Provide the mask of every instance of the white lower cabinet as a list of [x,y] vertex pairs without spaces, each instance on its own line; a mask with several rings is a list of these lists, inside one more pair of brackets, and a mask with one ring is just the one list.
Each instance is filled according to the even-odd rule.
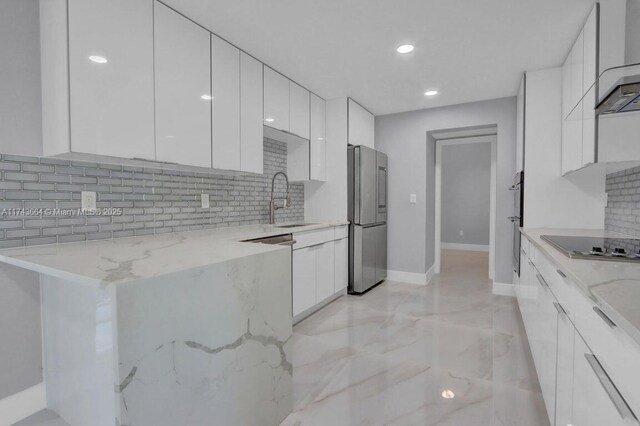
[[320,308],[327,300],[338,293],[343,293],[347,283],[347,254],[348,240],[335,232],[333,228],[326,228],[318,230],[299,233],[294,233],[293,238],[296,242],[293,247],[293,314],[298,320],[300,315],[312,312],[314,307]]
[[[516,293],[543,396],[551,424],[557,426],[639,425],[633,410],[635,401],[640,395],[633,379],[638,354],[624,336],[618,335],[615,326],[611,327],[594,311],[592,302],[579,292],[574,284],[541,253],[535,249],[532,243],[523,237],[520,280]],[[635,360],[634,364],[626,360],[632,356]]]
[[348,238],[344,238],[335,241],[334,250],[335,248],[335,278],[334,291],[339,292],[345,290],[348,285]]
[[333,295],[334,294],[335,272],[335,264],[334,241],[330,241],[316,247],[316,301],[320,302]]
[[309,247],[293,251],[293,316],[297,315],[312,307],[316,302],[316,254],[315,247]]
[[557,316],[557,345],[556,388],[555,393],[556,397],[555,408],[555,424],[564,426],[572,424],[573,406],[573,384],[574,372],[573,368],[574,360],[574,342],[575,328],[567,315],[564,311],[562,305],[556,304],[560,311]]
[[575,332],[574,364],[573,407],[573,416],[570,424],[584,426],[595,426],[638,425],[636,420],[605,371],[580,335]]

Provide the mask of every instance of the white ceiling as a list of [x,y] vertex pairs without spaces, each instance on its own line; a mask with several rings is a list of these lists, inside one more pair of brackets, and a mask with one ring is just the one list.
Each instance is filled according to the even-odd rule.
[[[592,6],[594,0],[162,0],[168,4],[254,56],[325,98],[351,96],[376,115],[510,96],[515,96],[522,71],[561,65]],[[406,56],[394,52],[397,46],[405,43],[415,44],[416,50]],[[424,90],[436,88],[441,92],[433,98],[424,97]]]

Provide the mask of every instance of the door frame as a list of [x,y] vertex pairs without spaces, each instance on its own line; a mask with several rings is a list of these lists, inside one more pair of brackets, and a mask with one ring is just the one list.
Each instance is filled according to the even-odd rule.
[[441,270],[441,255],[442,185],[442,146],[459,145],[475,143],[490,143],[491,149],[490,184],[490,222],[489,255],[489,262],[488,275],[489,279],[494,279],[495,273],[495,250],[496,196],[497,172],[496,168],[497,158],[497,133],[489,135],[435,139],[436,150],[435,173],[435,203],[434,207],[435,211],[434,253],[434,273],[439,274]]

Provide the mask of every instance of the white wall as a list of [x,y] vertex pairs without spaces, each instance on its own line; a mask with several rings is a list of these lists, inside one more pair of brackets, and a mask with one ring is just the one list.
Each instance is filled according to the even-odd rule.
[[[511,265],[513,228],[507,217],[513,214],[513,195],[509,190],[515,171],[515,147],[516,101],[514,97],[380,116],[376,117],[376,147],[389,155],[388,270],[425,274],[434,262],[435,139],[427,137],[427,132],[438,130],[468,127],[497,125],[497,141],[496,252],[496,282],[510,283],[512,279]],[[409,193],[417,193],[417,204],[409,204]]]
[[469,143],[466,144],[443,145],[441,165],[442,187],[441,191],[442,203],[441,243],[483,245],[488,246],[490,241],[490,182],[491,160],[491,143]]
[[602,229],[604,225],[604,207],[605,175],[582,173],[562,177],[561,166],[561,82],[562,72],[560,67],[544,70],[527,73],[526,94],[525,163],[524,210],[524,224],[525,228],[553,227]]
[[0,57],[2,61],[0,68],[0,153],[16,153],[28,155],[41,155],[42,149],[40,62],[39,0],[9,0],[0,2]]
[[347,220],[347,105],[347,98],[327,100],[326,119],[326,182],[305,182],[305,222],[342,222]]

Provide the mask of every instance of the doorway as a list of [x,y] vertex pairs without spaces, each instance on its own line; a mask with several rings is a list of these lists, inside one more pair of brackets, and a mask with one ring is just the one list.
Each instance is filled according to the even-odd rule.
[[496,209],[496,158],[497,128],[493,127],[468,132],[452,131],[432,134],[436,142],[435,191],[434,274],[440,274],[443,249],[478,251],[488,252],[488,278],[493,280],[495,272],[495,231]]

